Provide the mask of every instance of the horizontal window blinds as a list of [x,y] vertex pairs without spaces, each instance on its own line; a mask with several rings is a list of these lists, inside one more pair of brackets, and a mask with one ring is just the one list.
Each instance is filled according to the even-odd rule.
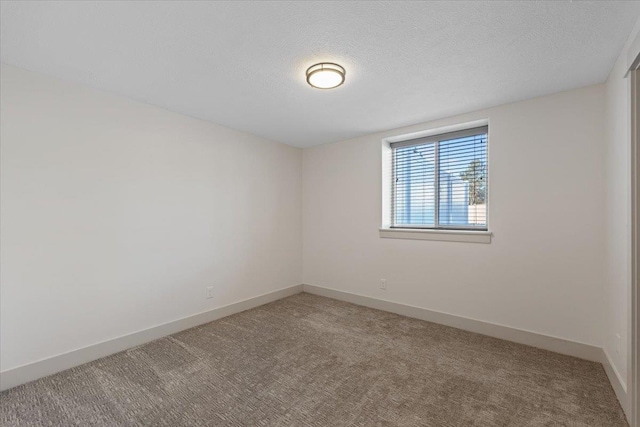
[[395,143],[391,144],[392,157],[392,227],[421,228],[468,229],[487,230],[487,196],[488,192],[487,147],[488,127],[481,127],[466,130]]

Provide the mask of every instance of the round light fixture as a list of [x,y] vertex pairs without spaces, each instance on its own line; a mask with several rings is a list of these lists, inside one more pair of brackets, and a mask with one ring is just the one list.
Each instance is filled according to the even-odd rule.
[[318,63],[308,68],[306,72],[306,78],[309,85],[315,88],[322,89],[331,89],[339,86],[344,83],[346,71],[343,67],[334,63]]

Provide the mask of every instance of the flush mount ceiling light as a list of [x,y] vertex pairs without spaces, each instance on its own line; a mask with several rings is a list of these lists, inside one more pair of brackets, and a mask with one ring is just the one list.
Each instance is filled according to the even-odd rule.
[[306,79],[309,85],[315,88],[322,89],[331,89],[339,86],[344,83],[346,71],[343,67],[334,63],[318,63],[308,68],[306,72]]

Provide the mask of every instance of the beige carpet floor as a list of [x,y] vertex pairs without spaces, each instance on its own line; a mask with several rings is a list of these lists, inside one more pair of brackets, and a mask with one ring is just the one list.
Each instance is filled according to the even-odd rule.
[[304,293],[164,338],[7,391],[0,394],[0,424],[5,426],[425,426],[442,427],[465,426],[627,426],[624,416],[601,365],[468,332]]

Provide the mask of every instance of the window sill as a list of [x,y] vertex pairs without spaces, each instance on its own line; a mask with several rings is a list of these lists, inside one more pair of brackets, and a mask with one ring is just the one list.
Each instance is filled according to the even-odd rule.
[[389,228],[379,228],[380,238],[406,239],[417,240],[427,240],[442,241],[459,242],[478,243],[491,244],[492,233],[488,231],[480,231],[428,229]]

